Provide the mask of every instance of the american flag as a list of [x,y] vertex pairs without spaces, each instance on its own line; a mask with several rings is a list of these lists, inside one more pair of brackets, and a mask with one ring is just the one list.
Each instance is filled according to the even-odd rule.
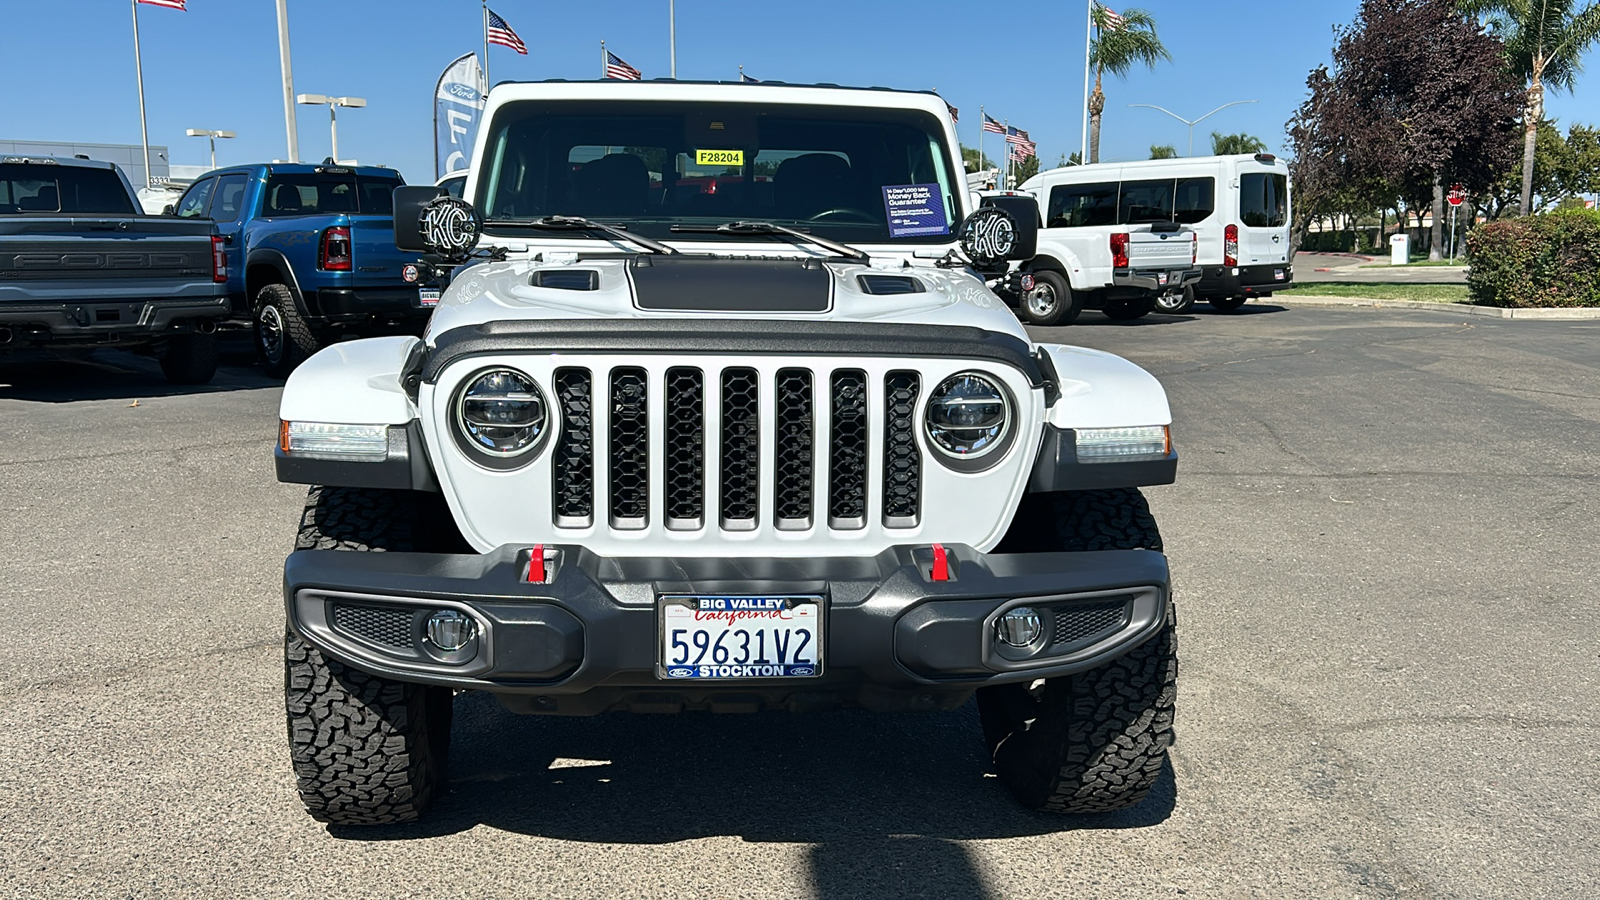
[[1015,141],[1008,139],[1008,142],[1011,148],[1011,154],[1013,159],[1021,160],[1036,155],[1036,144],[1030,141]]
[[1124,24],[1124,19],[1108,7],[1096,4],[1103,29],[1112,31],[1121,29]]
[[627,63],[612,52],[606,51],[605,78],[624,80],[642,80],[641,72]]
[[946,105],[953,122],[959,122],[959,110],[955,107],[947,102]]
[[187,0],[138,0],[136,2],[168,8],[186,11],[186,4]]
[[983,116],[982,131],[1002,134],[1006,134],[1006,128],[998,121],[989,116],[985,113]]
[[487,29],[487,39],[488,43],[505,46],[514,50],[521,55],[527,55],[527,49],[525,44],[506,21],[491,10],[488,12]]
[[1030,154],[1026,152],[1022,146],[1013,144],[1010,149],[1009,154],[1010,160],[1014,162],[1023,162]]

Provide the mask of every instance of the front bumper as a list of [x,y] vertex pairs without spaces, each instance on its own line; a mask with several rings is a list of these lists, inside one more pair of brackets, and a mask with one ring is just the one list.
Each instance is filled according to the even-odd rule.
[[1174,290],[1180,290],[1185,286],[1199,282],[1202,276],[1202,269],[1195,268],[1152,269],[1114,269],[1112,283],[1114,288],[1131,289],[1159,294]]
[[[1159,631],[1168,604],[1169,578],[1165,556],[1145,550],[1036,554],[983,554],[966,547],[950,547],[951,580],[933,581],[930,548],[898,546],[871,558],[696,559],[602,558],[574,545],[554,549],[545,584],[527,582],[527,550],[508,546],[484,555],[296,551],[285,564],[285,595],[290,628],[326,655],[352,667],[398,680],[489,691],[518,712],[587,715],[618,709],[636,711],[799,709],[856,706],[879,710],[954,708],[980,686],[1068,674],[1104,664],[1131,650]],[[821,596],[824,608],[823,675],[813,678],[690,682],[658,679],[659,596],[663,594]],[[1032,659],[1009,659],[994,640],[994,619],[1007,608],[1024,604],[1040,609],[1051,637]],[[455,655],[440,653],[423,639],[426,618],[438,609],[453,609],[474,617],[479,635],[467,649]]]
[[218,324],[230,317],[230,304],[226,296],[202,299],[156,299],[129,301],[53,301],[45,303],[0,303],[0,329],[5,329],[0,348],[93,346],[122,344],[133,345],[194,330],[199,323]]
[[1292,264],[1276,264],[1241,266],[1206,266],[1195,292],[1202,297],[1217,296],[1245,296],[1250,297],[1269,296],[1273,291],[1290,287],[1294,281]]

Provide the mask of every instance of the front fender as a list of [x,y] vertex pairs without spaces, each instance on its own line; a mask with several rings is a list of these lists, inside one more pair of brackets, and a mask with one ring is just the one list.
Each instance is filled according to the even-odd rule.
[[1102,489],[1167,484],[1176,480],[1177,453],[1170,449],[1165,458],[1128,461],[1079,461],[1076,448],[1078,430],[1146,426],[1171,426],[1171,411],[1164,388],[1152,374],[1119,356],[1091,349],[1057,344],[1040,344],[1039,348],[1054,369],[1056,392],[1046,412],[1042,445],[1029,481],[1030,492]]
[[422,342],[411,336],[391,336],[340,342],[320,350],[295,369],[285,385],[280,403],[280,420],[324,423],[404,425],[417,417],[417,408],[403,388],[402,372],[414,348]]

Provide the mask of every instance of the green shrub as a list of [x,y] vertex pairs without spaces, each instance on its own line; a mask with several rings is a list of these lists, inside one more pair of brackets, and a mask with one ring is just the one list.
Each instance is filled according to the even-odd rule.
[[1468,284],[1474,303],[1500,307],[1600,307],[1600,210],[1562,210],[1541,215],[1487,223],[1472,230],[1467,237]]
[[1352,253],[1356,251],[1357,237],[1354,232],[1341,231],[1337,232],[1309,232],[1304,235],[1298,249],[1310,253],[1327,252]]

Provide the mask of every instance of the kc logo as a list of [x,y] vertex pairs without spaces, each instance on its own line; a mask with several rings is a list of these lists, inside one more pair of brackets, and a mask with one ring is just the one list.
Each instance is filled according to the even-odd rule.
[[961,242],[964,250],[974,263],[985,267],[1004,262],[1016,244],[1017,236],[1015,220],[1005,211],[996,207],[984,207],[971,214],[962,225]]
[[455,260],[464,259],[477,244],[480,237],[480,221],[472,206],[461,199],[442,196],[431,201],[423,207],[419,221],[419,228],[424,244],[430,249],[444,257]]

